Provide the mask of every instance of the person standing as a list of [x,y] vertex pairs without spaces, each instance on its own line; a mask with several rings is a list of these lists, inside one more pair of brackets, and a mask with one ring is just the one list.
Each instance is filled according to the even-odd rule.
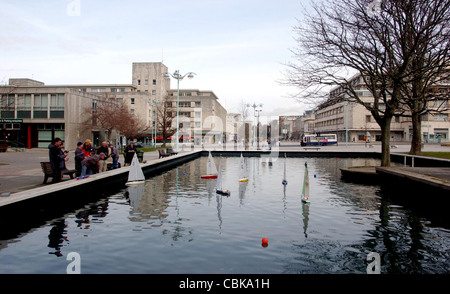
[[85,155],[85,157],[87,157],[95,154],[95,150],[92,145],[90,139],[86,139],[84,144],[82,150]]
[[77,147],[75,151],[75,163],[76,175],[78,178],[81,174],[82,167],[81,163],[85,156],[84,152],[82,151],[83,147],[83,143],[82,142],[78,142],[77,145]]
[[125,151],[124,152],[125,158],[125,162],[124,166],[132,165],[131,164],[132,160],[134,156],[137,152],[137,151],[136,147],[135,147],[133,142],[130,142],[130,145],[126,147]]
[[103,172],[107,171],[107,161],[106,161],[110,156],[109,147],[108,149],[107,142],[103,140],[102,144],[97,150],[96,154],[98,154],[98,155],[102,153],[105,155],[104,158],[99,160],[99,172]]
[[113,161],[112,165],[112,169],[117,169],[118,167],[118,165],[119,153],[117,149],[114,145],[110,143],[109,146],[111,151],[110,155]]
[[62,140],[58,137],[53,139],[52,143],[48,145],[49,153],[49,161],[50,159],[51,166],[53,173],[52,183],[56,183],[61,181],[61,166],[63,159],[64,154],[63,153],[61,157],[61,152],[60,145],[62,144]]

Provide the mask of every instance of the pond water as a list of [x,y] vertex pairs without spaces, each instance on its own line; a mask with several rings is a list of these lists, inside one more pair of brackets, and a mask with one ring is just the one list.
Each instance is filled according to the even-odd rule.
[[[339,167],[380,164],[376,159],[288,158],[286,162],[288,186],[281,185],[284,159],[278,159],[270,163],[267,159],[254,157],[245,158],[249,181],[245,183],[238,183],[239,157],[221,157],[223,181],[223,187],[231,191],[231,197],[221,196],[215,193],[216,180],[199,179],[206,171],[206,157],[201,157],[148,179],[142,188],[123,188],[45,222],[37,224],[30,230],[16,232],[14,237],[0,233],[0,273],[65,273],[71,260],[66,258],[74,251],[80,258],[81,273],[133,273],[228,274],[366,273],[368,265],[367,256],[372,252],[380,255],[381,273],[450,273],[450,231],[448,227],[434,224],[431,220],[406,207],[392,201],[381,192],[379,186],[349,183],[342,180]],[[304,162],[308,163],[311,203],[304,204],[300,201],[305,169]],[[261,238],[268,238],[268,246],[262,246]]]

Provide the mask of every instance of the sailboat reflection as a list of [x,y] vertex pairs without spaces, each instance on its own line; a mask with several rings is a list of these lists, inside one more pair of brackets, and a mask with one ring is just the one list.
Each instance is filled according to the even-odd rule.
[[132,209],[132,212],[135,213],[138,211],[139,205],[145,189],[145,185],[135,185],[133,186],[128,186],[127,188],[127,192],[129,200],[129,203]]
[[309,207],[310,203],[302,203],[302,207],[303,223],[304,223],[303,227],[305,238],[307,238],[307,230],[309,219]]

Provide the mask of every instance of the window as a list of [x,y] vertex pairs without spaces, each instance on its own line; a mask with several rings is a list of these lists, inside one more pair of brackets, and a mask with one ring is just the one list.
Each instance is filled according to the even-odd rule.
[[50,118],[64,118],[64,94],[51,94],[50,97]]
[[148,79],[146,79],[144,83],[146,84],[144,85],[148,85]]
[[153,85],[156,85],[156,79],[153,79],[153,83],[152,81]]
[[135,104],[135,98],[130,98],[130,102],[131,104]]
[[194,116],[195,114],[195,118],[201,118],[201,112],[199,111],[195,111]]
[[141,85],[141,80],[139,78],[137,81],[138,86],[139,85]]
[[106,89],[104,88],[91,88],[91,92],[98,93],[102,93],[106,92]]
[[117,98],[117,102],[120,106],[123,102],[123,98]]
[[446,114],[434,114],[434,121],[448,121],[448,115]]
[[196,101],[195,103],[195,107],[201,107],[201,102],[200,101]]
[[400,116],[395,116],[394,119],[395,117],[395,122],[398,123],[400,122]]
[[179,103],[179,107],[191,107],[191,102],[182,101],[180,102]]
[[33,115],[34,118],[47,118],[48,97],[48,94],[34,94],[34,98]]
[[201,122],[195,122],[195,128],[200,128],[201,126]]
[[133,115],[135,114],[135,110],[134,109],[130,109],[130,114]]
[[371,115],[366,115],[366,122],[371,122]]
[[152,90],[152,95],[156,95],[156,90]]

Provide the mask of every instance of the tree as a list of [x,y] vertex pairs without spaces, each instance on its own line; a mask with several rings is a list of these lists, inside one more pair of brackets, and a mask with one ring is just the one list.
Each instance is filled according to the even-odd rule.
[[[436,0],[432,1],[422,0],[416,0],[402,2],[402,13],[397,16],[402,17],[407,25],[404,33],[405,37],[405,42],[403,46],[413,53],[408,69],[409,73],[402,90],[403,97],[401,106],[406,109],[407,114],[411,116],[413,131],[411,145],[410,154],[421,155],[421,116],[431,111],[435,112],[448,111],[447,102],[449,100],[448,89],[441,91],[440,87],[449,79],[449,71],[450,65],[449,50],[450,38],[449,31],[450,9],[450,2],[447,0]],[[432,102],[436,107],[428,107]]]
[[[406,46],[411,37],[408,33],[415,24],[413,19],[406,20],[404,16],[408,0],[386,0],[382,1],[372,0],[328,0],[321,4],[312,4],[313,14],[305,13],[305,17],[295,29],[298,35],[297,39],[298,47],[293,51],[296,62],[287,64],[286,84],[298,86],[301,90],[295,97],[301,101],[314,100],[336,102],[344,100],[351,101],[361,104],[369,110],[381,129],[382,152],[381,161],[381,166],[390,166],[390,127],[393,116],[399,111],[401,103],[405,102],[403,95],[405,85],[412,75],[411,67],[416,53],[416,46]],[[360,97],[358,91],[360,87],[358,80],[371,92],[373,98],[370,103]],[[342,90],[341,96],[327,97],[331,86],[339,86]]]
[[130,113],[128,106],[124,103],[117,103],[114,99],[100,98],[92,100],[92,106],[86,108],[85,112],[89,114],[81,124],[86,128],[95,129],[100,129],[106,131],[108,138],[111,138],[111,133],[115,130],[127,138],[132,138],[139,135],[149,128],[147,126],[140,118]]
[[165,147],[166,145],[166,139],[176,133],[176,128],[174,128],[172,124],[173,118],[173,109],[171,106],[172,101],[170,101],[168,96],[167,96],[163,99],[163,103],[159,104],[157,107],[158,114],[157,131],[161,133],[163,138],[163,145],[161,146]]

